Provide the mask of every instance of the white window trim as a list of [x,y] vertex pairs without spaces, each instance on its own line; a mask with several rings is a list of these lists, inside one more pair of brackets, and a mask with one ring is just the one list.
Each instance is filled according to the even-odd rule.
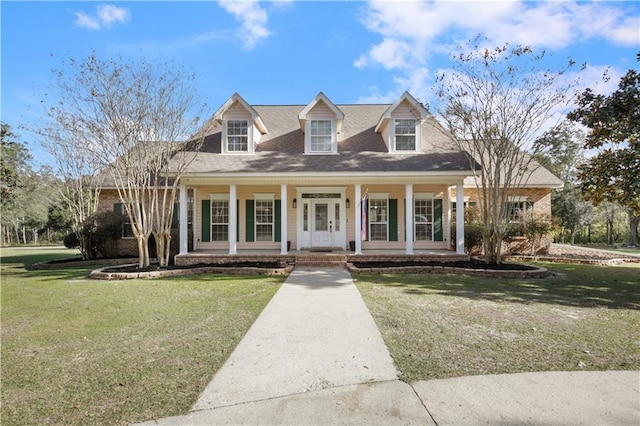
[[[275,242],[275,219],[276,221],[275,212],[275,195],[266,193],[254,193],[254,242]],[[271,240],[269,241],[258,240],[258,225],[269,225],[263,222],[258,223],[258,216],[257,201],[267,201],[271,202],[272,213],[271,216]]]
[[[368,193],[369,203],[368,210],[367,214],[368,240],[374,242],[389,241],[389,193]],[[385,240],[374,240],[371,238],[372,234],[371,229],[372,224],[374,224],[371,218],[371,212],[370,201],[372,200],[386,200],[386,209],[387,209],[385,222],[375,222],[376,225],[381,224],[386,224],[387,235]]]
[[[237,120],[224,120],[223,123],[222,133],[221,150],[223,154],[234,155],[243,155],[250,154],[254,153],[253,130],[253,124],[252,120],[244,120],[241,119]],[[228,151],[228,123],[231,121],[243,121],[247,123],[247,151]]]
[[[131,201],[125,201],[119,200],[121,201],[117,201],[121,204],[122,212],[122,219],[123,217],[121,228],[121,234],[120,238],[126,240],[131,240],[136,238],[133,230],[134,226],[134,222],[130,221],[126,208],[125,204],[135,204]],[[131,230],[131,236],[124,236],[124,229],[127,224]]]
[[[230,195],[227,193],[211,193],[209,198],[211,203],[209,222],[210,221],[210,242],[220,243],[228,240],[213,240],[213,225],[221,225],[224,223],[218,223],[213,221],[213,201],[225,201],[230,202]],[[228,215],[226,224],[228,228],[227,231],[227,236],[228,234],[230,225],[230,216]],[[230,207],[228,204],[228,210]]]
[[[305,124],[305,155],[334,155],[338,154],[337,147],[337,138],[336,119],[308,119]],[[331,121],[331,151],[311,151],[311,121]]]
[[[433,242],[435,234],[435,214],[433,201],[435,193],[415,193],[414,195],[413,204],[412,208],[413,208],[414,221],[413,222],[413,232],[414,242]],[[419,224],[415,221],[416,211],[416,204],[415,204],[417,200],[424,201],[431,201],[431,222],[420,222],[420,224],[431,224],[431,239],[425,240],[418,240],[416,232],[416,225]]]
[[389,122],[389,136],[390,142],[389,144],[391,153],[412,153],[421,151],[421,121],[417,119],[413,119],[415,122],[415,150],[396,150],[396,144],[395,121],[398,120],[406,120],[402,118],[392,118]]

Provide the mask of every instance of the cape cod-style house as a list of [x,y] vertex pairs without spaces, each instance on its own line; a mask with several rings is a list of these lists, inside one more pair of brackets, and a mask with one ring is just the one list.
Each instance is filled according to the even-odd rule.
[[[179,233],[179,254],[175,261],[193,251],[235,254],[245,251],[286,254],[298,250],[353,250],[357,255],[371,250],[390,250],[407,254],[430,250],[449,250],[460,254],[464,253],[464,216],[455,214],[455,207],[471,204],[475,195],[473,173],[480,165],[459,149],[448,134],[419,101],[406,91],[392,104],[361,104],[337,105],[321,92],[306,105],[251,105],[237,93],[232,95],[203,126],[199,136],[204,138],[202,149],[181,178],[177,214]],[[513,196],[514,208],[533,209],[550,213],[550,191],[561,182],[544,168],[535,172],[521,191]],[[105,187],[103,199],[104,209],[117,202]]]

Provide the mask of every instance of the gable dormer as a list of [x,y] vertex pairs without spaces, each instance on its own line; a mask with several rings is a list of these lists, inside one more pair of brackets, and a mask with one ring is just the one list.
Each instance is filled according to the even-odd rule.
[[378,122],[374,131],[381,134],[390,152],[395,153],[408,153],[421,151],[421,124],[428,115],[427,109],[409,93],[405,91],[400,98],[385,111]]
[[268,133],[267,129],[259,115],[238,93],[234,93],[216,112],[213,117],[222,127],[222,154],[247,154],[255,152],[255,148],[263,135]]
[[341,131],[344,118],[344,113],[321,92],[298,114],[301,131],[305,134],[305,154],[338,154],[338,138],[337,136]]

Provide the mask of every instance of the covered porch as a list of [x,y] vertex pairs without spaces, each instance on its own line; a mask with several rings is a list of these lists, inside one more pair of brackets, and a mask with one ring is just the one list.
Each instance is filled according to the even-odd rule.
[[453,205],[464,206],[463,176],[434,175],[429,177],[385,176],[370,176],[365,180],[360,176],[293,177],[287,176],[261,178],[242,176],[219,178],[214,181],[200,177],[183,179],[180,188],[179,209],[179,253],[176,257],[176,263],[201,263],[194,259],[208,259],[206,264],[230,256],[304,256],[437,256],[464,255],[464,214],[455,214]]

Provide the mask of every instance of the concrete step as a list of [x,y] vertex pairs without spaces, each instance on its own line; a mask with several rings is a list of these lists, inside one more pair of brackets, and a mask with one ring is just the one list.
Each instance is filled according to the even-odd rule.
[[317,259],[310,260],[295,260],[295,267],[329,267],[346,268],[346,260],[335,260]]

